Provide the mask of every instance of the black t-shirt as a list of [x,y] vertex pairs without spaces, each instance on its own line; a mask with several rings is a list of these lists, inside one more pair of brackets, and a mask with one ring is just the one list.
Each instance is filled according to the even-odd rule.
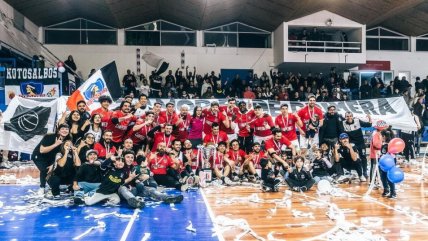
[[[349,148],[341,145],[338,151],[339,155],[340,153],[341,158],[342,158],[346,161],[353,161],[351,156]],[[350,145],[352,145],[352,149],[359,155],[357,156],[361,155],[358,153],[358,150],[356,146],[352,144]]]
[[[54,174],[56,176],[66,179],[74,178],[74,177],[76,173],[76,168],[74,164],[73,155],[74,154],[68,153],[67,158],[65,163],[62,167],[58,165],[55,167]],[[63,157],[63,154],[61,153],[57,153],[56,156],[55,160],[58,160]]]
[[76,175],[75,181],[79,182],[98,183],[100,183],[102,178],[101,171],[100,167],[96,165],[87,163],[84,163],[79,169]]
[[95,192],[107,195],[110,194],[116,193],[121,185],[122,185],[127,177],[124,169],[119,169],[111,168],[104,177],[100,185],[98,190]]
[[327,170],[328,170],[328,166],[327,165],[323,159],[315,159],[314,161],[313,159],[312,176],[317,176],[321,177],[324,176],[328,176],[329,174]]
[[307,181],[311,179],[313,179],[312,178],[309,172],[304,170],[303,167],[300,171],[296,168],[295,167],[291,173],[289,173],[289,178],[297,181],[304,182],[302,181]]
[[40,147],[42,146],[47,147],[53,145],[56,141],[57,136],[54,134],[47,134],[42,138],[41,142],[37,145],[32,154],[33,158],[33,160],[46,162],[50,165],[54,163],[55,162],[55,158],[57,153],[60,152],[60,146],[62,145],[59,145],[49,152],[47,153],[40,153]]

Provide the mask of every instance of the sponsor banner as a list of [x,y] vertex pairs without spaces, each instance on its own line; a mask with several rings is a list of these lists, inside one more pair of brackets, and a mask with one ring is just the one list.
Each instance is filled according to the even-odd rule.
[[[349,111],[353,113],[355,117],[367,121],[367,114],[370,114],[374,125],[377,120],[384,120],[395,129],[415,131],[417,130],[416,124],[407,105],[402,97],[394,97],[392,98],[384,98],[365,100],[342,101],[334,102],[317,102],[317,105],[325,112],[327,112],[327,107],[331,105],[336,106],[338,113],[344,116],[345,112]],[[259,100],[243,100],[249,104],[249,107],[253,107],[256,105],[260,105],[264,111],[274,117],[278,116],[280,113],[280,105],[284,103],[289,104],[289,112],[295,112],[306,105],[307,102],[287,101]],[[180,107],[185,104],[190,107],[190,113],[193,113],[194,106],[209,107],[211,102],[216,101],[223,105],[227,105],[227,99],[157,99],[149,98],[149,104],[150,108],[156,102],[161,102],[165,108],[166,103],[170,102],[174,103],[177,111],[179,111]],[[111,105],[112,109],[119,106],[120,102],[119,101]]]
[[5,150],[12,150],[27,153],[32,153],[33,150],[41,140],[46,133],[53,132],[56,120],[57,106],[58,98],[48,102],[41,102],[36,100],[32,100],[16,96],[9,104],[8,108],[3,114],[3,119],[0,125],[0,149]]
[[23,98],[38,98],[55,97],[59,97],[59,76],[57,68],[5,68],[5,96],[7,106],[16,95]]

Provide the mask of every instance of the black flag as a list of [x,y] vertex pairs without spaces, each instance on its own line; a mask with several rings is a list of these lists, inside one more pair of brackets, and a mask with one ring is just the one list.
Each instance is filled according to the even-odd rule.
[[34,108],[29,108],[19,105],[15,110],[13,116],[10,120],[10,123],[5,123],[5,130],[15,132],[25,141],[30,139],[37,135],[43,135],[47,133],[47,125],[51,112],[51,108],[47,107],[38,106]]

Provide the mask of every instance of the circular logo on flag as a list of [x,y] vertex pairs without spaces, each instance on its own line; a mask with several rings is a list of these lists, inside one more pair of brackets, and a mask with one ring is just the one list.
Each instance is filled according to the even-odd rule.
[[90,84],[86,90],[83,93],[84,96],[87,100],[95,98],[96,100],[101,95],[103,90],[104,90],[105,86],[101,78],[98,78],[94,83]]
[[19,116],[18,120],[17,121],[19,127],[23,130],[29,132],[35,130],[38,125],[39,121],[39,118],[36,112],[35,112],[31,110],[29,111],[23,115]]

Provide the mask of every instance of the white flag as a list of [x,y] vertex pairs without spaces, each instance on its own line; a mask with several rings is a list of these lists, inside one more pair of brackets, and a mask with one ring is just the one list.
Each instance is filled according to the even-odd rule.
[[31,153],[41,140],[46,133],[50,133],[54,131],[55,119],[57,112],[57,104],[58,98],[48,102],[44,102],[22,98],[17,96],[12,99],[3,115],[3,117],[0,123],[0,149],[5,150],[18,151],[26,153]]

